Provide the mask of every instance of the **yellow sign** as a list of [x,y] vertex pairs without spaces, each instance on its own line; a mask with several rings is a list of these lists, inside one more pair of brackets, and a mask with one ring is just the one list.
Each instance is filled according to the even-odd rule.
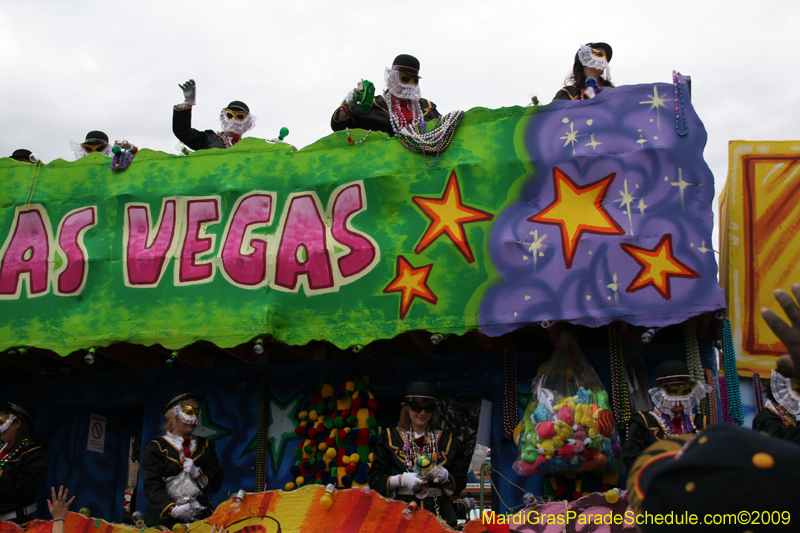
[[800,282],[800,158],[800,141],[731,141],[729,151],[729,171],[727,183],[720,196],[720,282],[725,290],[740,375],[750,377],[753,372],[768,373],[774,368],[775,358],[786,353],[786,349],[762,319],[759,310],[763,307],[768,307],[783,316],[783,311],[774,299],[773,291],[778,288],[789,291],[792,282]]

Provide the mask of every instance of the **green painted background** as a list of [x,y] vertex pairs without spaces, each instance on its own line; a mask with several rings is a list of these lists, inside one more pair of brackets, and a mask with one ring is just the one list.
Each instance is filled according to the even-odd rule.
[[[124,341],[146,345],[159,344],[174,350],[203,339],[225,348],[265,335],[298,346],[322,338],[342,348],[392,337],[404,331],[420,329],[444,333],[460,333],[477,328],[480,302],[486,290],[498,278],[487,252],[491,230],[502,210],[517,198],[521,184],[533,174],[521,143],[522,127],[534,109],[517,107],[492,110],[477,108],[466,113],[453,142],[434,169],[426,167],[421,154],[411,152],[384,134],[373,132],[364,144],[347,145],[345,132],[332,134],[295,153],[287,146],[248,137],[231,149],[201,151],[185,157],[142,149],[126,172],[114,173],[109,170],[110,159],[96,153],[75,162],[57,160],[42,167],[37,177],[33,202],[46,206],[54,232],[64,214],[78,207],[97,205],[98,224],[83,235],[90,262],[87,284],[79,296],[61,297],[51,293],[28,300],[25,289],[19,301],[0,301],[0,349],[23,346],[51,349],[63,355],[78,349]],[[221,223],[209,226],[208,234],[215,234],[218,252],[231,207],[238,197],[252,190],[277,191],[273,224],[262,232],[275,233],[289,193],[316,190],[325,208],[335,187],[362,179],[366,189],[368,209],[351,219],[353,227],[371,236],[381,248],[381,261],[369,274],[334,293],[309,296],[266,288],[247,290],[233,286],[218,271],[213,282],[196,286],[174,287],[172,260],[157,289],[125,288],[121,261],[124,205],[130,202],[148,202],[156,220],[163,197],[221,195]],[[469,265],[451,241],[443,235],[419,255],[413,251],[430,221],[411,201],[411,196],[441,197],[450,173],[457,171],[464,204],[496,214],[494,221],[466,224],[466,232],[476,260]],[[399,320],[400,293],[383,294],[383,290],[394,277],[397,255],[403,255],[416,267],[434,263],[428,285],[439,298],[437,306],[416,298],[405,320]],[[33,177],[33,165],[0,158],[2,208],[0,221],[4,241],[11,226],[15,206],[24,205]],[[366,132],[356,130],[352,136],[359,140]]]

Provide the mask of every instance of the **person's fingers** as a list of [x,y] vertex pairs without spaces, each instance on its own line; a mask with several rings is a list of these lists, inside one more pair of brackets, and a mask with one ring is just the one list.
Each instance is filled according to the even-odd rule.
[[782,341],[791,334],[791,327],[773,311],[768,308],[762,308],[761,311],[762,316],[769,327]]
[[48,509],[51,513],[53,509],[53,505],[52,503],[49,499],[45,501],[47,501]]
[[54,487],[51,487],[51,497],[53,501],[56,501],[56,492]]
[[69,507],[74,501],[76,497],[74,494],[73,497],[69,499],[66,503],[66,506]]
[[783,290],[778,289],[774,291],[774,293],[776,299],[779,303],[790,320],[792,325],[796,327],[800,325],[800,308],[792,297]]

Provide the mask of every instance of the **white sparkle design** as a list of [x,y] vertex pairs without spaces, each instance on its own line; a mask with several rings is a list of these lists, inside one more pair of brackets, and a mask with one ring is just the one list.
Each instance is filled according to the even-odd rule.
[[685,190],[688,186],[697,184],[687,182],[683,180],[682,173],[682,168],[679,167],[678,172],[679,176],[678,181],[670,182],[671,186],[679,187],[682,207],[682,211],[685,212]]
[[709,252],[713,252],[714,250],[705,246],[705,242],[703,239],[701,242],[701,246],[697,248],[698,251],[704,254]]
[[[538,234],[538,229],[530,232],[534,242],[520,241],[516,241],[520,244],[527,244],[528,246],[527,251],[532,255],[534,267],[534,272],[536,272],[538,257],[544,257],[544,250],[548,246],[543,244],[543,240],[548,236],[544,234],[540,237]],[[523,259],[527,260],[527,256],[523,256]]]
[[663,98],[660,94],[659,96],[656,85],[653,88],[653,95],[649,96],[649,100],[638,102],[641,104],[650,105],[649,111],[655,109],[657,117],[656,116],[657,127],[660,132],[660,108],[668,109],[666,104],[667,100]]
[[575,155],[575,148],[574,146],[577,141],[578,137],[584,136],[586,135],[578,135],[578,130],[574,130],[574,122],[570,122],[570,130],[564,133],[566,135],[559,138],[566,141],[565,142],[562,148],[567,146],[571,144],[572,150],[572,154]]
[[637,207],[639,210],[641,215],[644,215],[644,212],[646,208],[651,206],[646,205],[643,199],[644,198],[640,198]]
[[596,147],[604,143],[597,141],[595,141],[594,136],[594,134],[591,134],[591,142],[586,143],[584,146],[591,146],[596,152]]
[[619,304],[619,298],[618,287],[619,289],[618,281],[618,277],[615,272],[612,277],[613,282],[605,286],[612,290],[614,294],[614,298],[615,304]]
[[636,198],[629,192],[628,187],[627,178],[624,181],[624,190],[619,191],[621,196],[621,199],[614,200],[613,203],[619,203],[622,210],[628,215],[630,230],[630,235],[634,235],[633,231],[631,210],[633,202]]

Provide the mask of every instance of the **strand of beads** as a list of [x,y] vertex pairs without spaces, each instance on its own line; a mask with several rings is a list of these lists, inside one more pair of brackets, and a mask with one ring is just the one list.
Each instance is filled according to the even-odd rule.
[[[679,136],[686,136],[688,133],[688,124],[686,118],[684,99],[682,92],[682,84],[680,78],[680,73],[673,71],[673,81],[675,102],[676,124],[676,131]],[[683,123],[683,132],[681,132],[680,123],[682,119]]]
[[503,417],[504,433],[503,442],[510,442],[517,424],[519,416],[518,414],[517,399],[518,386],[517,377],[517,358],[516,349],[513,343],[507,342],[504,347],[503,370],[503,382],[502,386],[503,394]]
[[794,427],[798,425],[798,422],[795,416],[790,413],[783,405],[777,404],[773,404],[776,408],[780,417],[781,417],[784,424],[785,425]]
[[754,402],[755,412],[757,416],[764,408],[764,403],[763,390],[760,375],[758,372],[753,372],[753,384]]
[[9,462],[26,446],[28,442],[27,440],[23,440],[16,448],[12,450],[3,457],[0,461],[0,470],[1,472],[5,465]]
[[628,394],[628,390],[623,358],[622,335],[620,322],[615,322],[609,325],[609,345],[611,364],[612,392],[612,404],[620,436],[624,439],[627,433],[627,424],[630,418],[630,403]]
[[[678,433],[674,426],[674,425],[670,416],[664,413],[653,410],[651,413],[658,422],[664,432],[669,436],[674,436]],[[681,417],[681,426],[683,433],[689,435],[694,434],[697,430],[693,422],[690,414],[683,413]]]
[[372,130],[368,130],[364,137],[358,141],[354,141],[351,136],[350,131],[348,126],[346,129],[347,132],[347,136],[348,144],[357,145],[363,143],[369,136]]
[[714,387],[714,372],[710,369],[704,369],[705,378],[705,382],[714,389],[707,397],[709,401],[709,411],[707,414],[709,424],[719,423],[719,410],[717,400],[716,387]]
[[725,423],[733,424],[735,423],[729,412],[729,406],[727,389],[727,385],[725,376],[719,376],[720,395],[721,403],[720,407],[721,415],[721,421]]
[[730,319],[726,317],[723,328],[723,358],[728,397],[730,415],[738,426],[744,425],[744,418],[739,381],[738,369],[736,363],[734,345],[732,335]]
[[412,431],[408,430],[403,433],[404,446],[406,467],[408,472],[414,472],[414,466],[417,459],[421,456],[426,455],[432,458],[435,463],[438,458],[438,447],[436,442],[435,435],[432,431],[426,429],[424,435],[425,441],[421,451],[414,438]]
[[[451,142],[465,112],[459,110],[449,113],[440,119],[436,126],[430,131],[426,130],[424,124],[413,125],[397,132],[396,136],[407,149],[423,154],[426,165],[431,169],[437,165],[440,154],[444,152]],[[427,159],[427,153],[435,153],[436,157],[432,166]]]
[[419,124],[423,116],[422,110],[418,101],[413,101],[411,105],[412,116],[412,120],[410,124],[409,123],[402,112],[401,107],[397,99],[393,98],[392,95],[387,93],[386,98],[390,121],[394,132],[397,133],[409,126]]

